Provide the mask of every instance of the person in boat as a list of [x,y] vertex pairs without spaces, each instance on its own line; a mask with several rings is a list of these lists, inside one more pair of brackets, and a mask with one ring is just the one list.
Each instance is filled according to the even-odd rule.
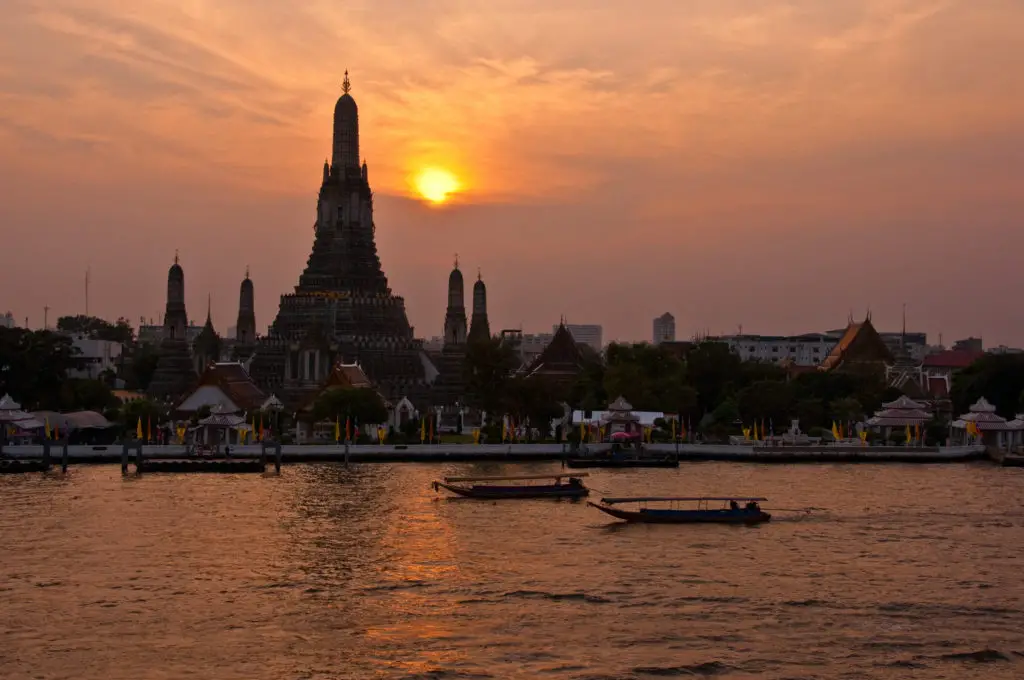
[[738,503],[734,500],[730,500],[730,509],[734,511],[738,511],[740,508]]
[[760,511],[758,503],[754,501],[749,501],[746,505],[746,510],[751,511]]

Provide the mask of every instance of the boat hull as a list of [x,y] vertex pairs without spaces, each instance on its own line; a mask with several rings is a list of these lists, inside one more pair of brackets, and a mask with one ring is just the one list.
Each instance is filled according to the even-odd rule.
[[589,495],[589,489],[583,486],[563,485],[523,486],[479,486],[465,487],[437,482],[436,487],[443,488],[462,497],[481,499],[519,499],[542,498],[583,498]]
[[654,510],[644,509],[637,511],[629,511],[592,503],[588,504],[611,516],[628,522],[670,524],[717,523],[722,524],[757,524],[770,521],[772,515],[759,510]]
[[623,458],[619,459],[613,458],[581,458],[569,459],[564,462],[568,468],[632,468],[636,467],[647,468],[676,468],[680,466],[678,460],[673,458],[641,458],[635,459]]

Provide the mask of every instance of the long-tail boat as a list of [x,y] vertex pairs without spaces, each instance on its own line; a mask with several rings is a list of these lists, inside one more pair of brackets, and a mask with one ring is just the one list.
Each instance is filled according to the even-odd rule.
[[[583,498],[589,494],[589,490],[583,484],[581,480],[587,474],[562,475],[558,474],[497,477],[448,477],[441,481],[432,482],[435,492],[442,488],[464,497],[482,499],[565,498]],[[528,482],[523,484],[478,484],[478,482]],[[548,484],[533,484],[529,482],[547,480]]]
[[[756,524],[770,521],[771,515],[760,508],[759,503],[768,499],[749,497],[726,496],[722,497],[639,497],[601,498],[601,504],[587,503],[612,517],[630,522],[653,523],[705,523]],[[622,510],[611,506],[638,503],[638,509],[633,511]],[[667,503],[669,507],[655,508],[648,508],[647,503]],[[680,503],[696,503],[696,508],[681,508]]]

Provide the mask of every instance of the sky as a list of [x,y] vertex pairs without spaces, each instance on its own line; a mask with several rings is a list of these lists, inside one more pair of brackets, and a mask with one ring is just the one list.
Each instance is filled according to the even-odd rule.
[[[0,307],[34,326],[85,310],[85,271],[90,270],[89,312],[109,318],[162,318],[168,268],[178,251],[185,274],[189,317],[203,322],[209,297],[218,330],[234,325],[240,282],[248,266],[255,285],[258,328],[265,329],[276,313],[280,295],[294,288],[310,251],[323,161],[330,153],[332,112],[347,68],[360,112],[361,147],[375,194],[376,235],[384,269],[420,338],[441,334],[448,276],[456,252],[470,283],[478,267],[488,286],[491,327],[546,331],[564,315],[570,323],[603,323],[606,339],[650,340],[654,316],[673,313],[681,340],[697,333],[798,333],[836,328],[869,309],[881,330],[898,330],[906,303],[908,329],[928,332],[932,342],[976,335],[990,345],[1024,346],[1024,190],[1024,40],[1024,3],[1019,0],[494,0],[139,0],[3,0],[0,11]],[[457,176],[463,189],[440,207],[423,201],[410,178],[425,167],[442,167]]]

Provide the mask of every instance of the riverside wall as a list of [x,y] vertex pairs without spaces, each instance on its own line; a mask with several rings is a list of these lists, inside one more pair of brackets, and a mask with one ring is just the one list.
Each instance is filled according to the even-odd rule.
[[[646,446],[646,451],[653,454],[678,455],[680,462],[716,461],[766,463],[865,462],[872,463],[951,463],[987,459],[985,446],[924,447],[862,447],[854,446],[780,447],[698,444],[653,444]],[[283,463],[338,462],[366,463],[381,462],[560,461],[573,455],[566,445],[554,443],[539,444],[429,445],[281,445],[281,455]],[[123,445],[97,446],[68,446],[68,461],[75,464],[100,463],[119,463],[122,457]],[[187,456],[187,447],[178,445],[143,446],[143,454],[146,459],[179,459]],[[43,457],[42,445],[4,447],[2,456],[14,459],[37,459]],[[231,457],[260,457],[263,448],[258,445],[231,446]],[[61,444],[51,446],[50,460],[59,461],[63,453]],[[607,447],[592,447],[591,451],[607,449]],[[129,456],[134,461],[134,449]],[[274,454],[268,450],[268,459]]]

